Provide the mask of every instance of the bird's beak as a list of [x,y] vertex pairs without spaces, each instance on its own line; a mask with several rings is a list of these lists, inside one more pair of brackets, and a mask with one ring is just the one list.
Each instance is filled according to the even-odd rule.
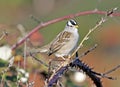
[[75,28],[78,28],[80,26],[76,25],[75,24]]

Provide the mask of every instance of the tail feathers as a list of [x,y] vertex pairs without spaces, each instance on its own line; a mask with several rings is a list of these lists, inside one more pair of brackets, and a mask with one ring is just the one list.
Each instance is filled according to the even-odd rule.
[[48,49],[39,49],[38,51],[42,53],[47,53],[48,51]]
[[53,52],[49,49],[49,45],[45,45],[47,46],[44,46],[38,49],[40,50],[37,50],[41,53],[45,53],[49,56],[53,54]]
[[49,49],[49,46],[47,45],[45,46],[44,46],[40,48],[39,49],[38,51],[42,53],[48,53]]
[[49,56],[53,54],[53,52],[48,49],[40,49],[39,52],[41,53],[45,53]]

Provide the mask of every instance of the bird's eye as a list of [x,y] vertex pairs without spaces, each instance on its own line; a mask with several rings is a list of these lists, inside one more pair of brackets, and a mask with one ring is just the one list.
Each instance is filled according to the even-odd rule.
[[72,27],[74,26],[70,25],[68,26]]

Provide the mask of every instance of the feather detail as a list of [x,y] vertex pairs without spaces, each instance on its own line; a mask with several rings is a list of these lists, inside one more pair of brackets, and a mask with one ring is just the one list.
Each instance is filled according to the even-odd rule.
[[67,41],[68,43],[70,39],[72,33],[67,31],[64,31],[59,34],[58,35],[51,43],[50,46],[48,55],[49,54],[50,55],[54,53],[64,46],[66,43],[67,45]]

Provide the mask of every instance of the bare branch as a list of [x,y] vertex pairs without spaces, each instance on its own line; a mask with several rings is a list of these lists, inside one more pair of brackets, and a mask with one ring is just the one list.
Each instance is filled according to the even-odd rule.
[[[58,80],[59,80],[60,77],[61,77],[61,75],[63,75],[63,73],[67,70],[68,70],[69,67],[74,67],[74,66],[77,66],[77,63],[81,70],[82,69],[84,72],[87,72],[88,74],[90,74],[90,72],[92,72],[91,68],[90,68],[79,60],[79,58],[83,57],[83,56],[87,55],[89,53],[94,50],[97,46],[96,44],[93,47],[87,50],[86,52],[85,52],[80,57],[78,56],[78,53],[76,53],[76,57],[75,60],[73,62],[71,62],[68,65],[67,64],[65,66],[61,66],[61,67],[60,66],[58,70],[56,70],[56,72],[53,73],[50,78],[48,79],[48,87],[51,87],[54,83],[57,83]],[[101,80],[98,77],[94,75],[94,73],[93,72],[91,76],[93,76],[93,79],[97,79],[97,81],[95,80],[98,83],[99,86],[98,87],[102,87],[99,81]],[[63,64],[64,65],[64,64]],[[96,78],[95,77],[96,77]],[[98,81],[98,82],[97,81]]]
[[72,54],[69,58],[70,58],[74,55],[75,55],[76,52],[82,47],[84,42],[87,40],[88,40],[90,34],[94,31],[106,21],[108,16],[110,16],[115,12],[113,11],[117,10],[117,8],[115,8],[113,9],[108,12],[107,11],[104,18],[100,18],[102,19],[95,25],[96,26],[89,30],[89,31],[82,40],[77,48]]
[[78,58],[80,59],[80,58],[85,56],[86,55],[90,52],[94,50],[97,46],[97,44],[94,45],[94,46],[89,49],[85,52],[81,54]]
[[[108,12],[104,11],[100,11],[96,10],[97,11],[93,10],[90,10],[92,11],[87,11],[81,12],[74,14],[72,14],[58,18],[51,20],[47,22],[41,23],[37,26],[30,32],[21,40],[12,46],[11,49],[14,50],[15,49],[20,45],[29,37],[34,33],[40,29],[49,25],[52,24],[62,21],[68,19],[80,16],[83,16],[91,14],[97,14],[104,15]],[[119,11],[118,13],[113,13],[112,16],[120,16],[120,15]]]
[[110,70],[102,74],[105,75],[110,74],[112,72],[118,69],[119,67],[120,69],[120,65],[117,65],[117,66]]
[[62,75],[63,75],[65,71],[70,70],[69,67],[75,67],[77,69],[83,70],[83,72],[85,72],[92,80],[96,86],[97,87],[104,87],[102,85],[101,78],[105,78],[113,80],[115,80],[115,78],[107,76],[107,74],[108,74],[118,69],[119,67],[120,69],[120,65],[119,65],[112,69],[104,73],[100,73],[93,71],[93,68],[91,68],[86,64],[84,63],[80,60],[79,59],[84,56],[88,54],[90,52],[95,49],[97,45],[94,45],[93,47],[89,49],[80,56],[79,57],[77,52],[76,55],[76,57],[74,61],[65,66],[63,66],[60,68],[53,74],[52,75],[48,81],[48,87],[52,87],[53,85],[53,84],[57,83],[57,82],[61,76]]

